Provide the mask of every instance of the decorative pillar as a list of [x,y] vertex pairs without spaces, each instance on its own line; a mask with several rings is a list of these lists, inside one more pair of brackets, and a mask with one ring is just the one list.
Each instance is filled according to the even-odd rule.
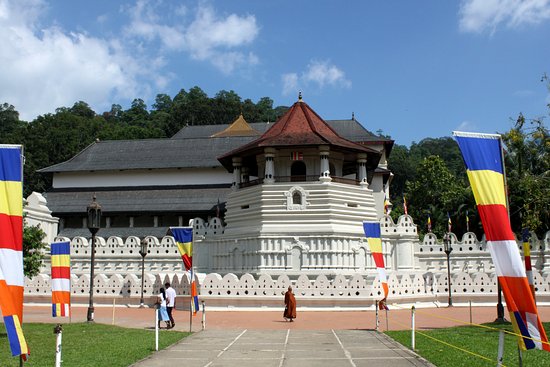
[[233,170],[233,178],[232,189],[236,191],[239,187],[240,182],[241,184],[241,171],[242,159],[239,157],[234,157],[232,158]]
[[325,145],[321,145],[323,146],[319,146],[320,162],[320,181],[323,182],[328,182],[332,181],[331,177],[330,176],[330,167],[329,163],[330,147]]
[[267,148],[264,150],[265,162],[265,168],[264,183],[266,183],[270,184],[275,182],[274,167],[274,165],[275,149],[271,148]]
[[366,182],[367,182],[367,169],[366,171],[367,154],[365,153],[360,153],[357,155],[358,173],[358,179],[361,183]]

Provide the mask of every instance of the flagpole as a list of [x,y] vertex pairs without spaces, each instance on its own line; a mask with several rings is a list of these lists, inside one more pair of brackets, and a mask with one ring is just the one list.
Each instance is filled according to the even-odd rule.
[[[511,225],[510,211],[509,206],[508,193],[506,172],[503,147],[502,138],[499,134],[499,144],[502,164],[504,185],[504,191],[506,203],[506,207],[510,224]],[[500,282],[497,276],[497,290],[498,294],[497,303],[497,318],[495,322],[503,323],[507,321],[504,316],[504,307],[502,303],[502,290]]]
[[193,275],[193,267],[191,267],[190,272],[189,291],[190,298],[190,302],[189,307],[190,305],[189,312],[189,332],[192,332],[192,327],[193,307],[193,297],[192,293]]

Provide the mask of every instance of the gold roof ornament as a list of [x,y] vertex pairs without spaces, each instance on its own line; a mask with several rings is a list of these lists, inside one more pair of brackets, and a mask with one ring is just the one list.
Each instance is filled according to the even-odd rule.
[[260,136],[261,134],[260,132],[250,126],[246,121],[243,116],[242,111],[238,118],[225,129],[215,134],[211,135],[211,137],[218,137],[239,136]]

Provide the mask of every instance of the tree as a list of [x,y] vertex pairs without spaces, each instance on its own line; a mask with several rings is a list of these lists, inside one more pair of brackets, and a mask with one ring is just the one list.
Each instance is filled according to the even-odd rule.
[[[442,159],[438,156],[430,156],[423,159],[419,165],[417,170],[415,179],[406,183],[405,188],[408,204],[408,211],[411,216],[418,220],[422,220],[430,214],[432,223],[433,232],[441,236],[446,232],[447,224],[447,213],[451,215],[452,222],[457,224],[462,221],[457,217],[462,211],[465,203],[472,203],[472,195],[470,190],[465,187],[461,180],[456,177],[447,167]],[[420,233],[424,227],[420,226]],[[473,212],[473,204],[471,206]]]
[[505,162],[509,195],[510,213],[512,228],[516,233],[520,233],[522,228],[526,227],[540,235],[550,230],[550,191],[549,187],[550,181],[550,135],[548,130],[541,119],[526,120],[521,113],[517,119],[513,128],[502,136],[506,147]]
[[31,278],[40,273],[40,271],[45,255],[44,251],[47,245],[43,241],[46,235],[40,226],[29,226],[25,225],[23,232],[23,263],[25,276]]

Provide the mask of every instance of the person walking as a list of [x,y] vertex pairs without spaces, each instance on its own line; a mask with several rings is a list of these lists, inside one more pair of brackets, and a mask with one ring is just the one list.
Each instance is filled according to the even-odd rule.
[[169,319],[171,325],[167,328],[171,328],[175,327],[175,323],[172,312],[175,307],[176,297],[176,292],[171,286],[169,282],[165,282],[166,292],[166,306]]
[[283,317],[288,321],[293,322],[293,319],[297,318],[296,317],[296,302],[294,294],[292,292],[292,287],[290,286],[289,285],[288,290],[285,294],[285,298],[284,301],[285,305],[285,309]]
[[159,330],[161,327],[161,323],[163,320],[166,324],[166,329],[170,328],[171,325],[167,310],[166,296],[165,289],[161,287],[159,295],[157,296],[158,314],[158,326]]

